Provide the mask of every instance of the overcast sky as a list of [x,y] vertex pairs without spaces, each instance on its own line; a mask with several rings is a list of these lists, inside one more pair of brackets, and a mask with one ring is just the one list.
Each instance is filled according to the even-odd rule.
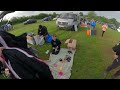
[[[83,12],[83,14],[87,14],[89,12],[87,11],[16,11],[13,13],[11,13],[5,16],[6,19],[11,19],[13,17],[17,17],[26,16],[35,15],[41,13],[51,13],[56,12],[57,13],[68,12],[72,12],[76,13]],[[118,22],[119,21],[120,23],[120,11],[95,11],[97,15],[102,16],[104,16],[108,18],[116,18]]]

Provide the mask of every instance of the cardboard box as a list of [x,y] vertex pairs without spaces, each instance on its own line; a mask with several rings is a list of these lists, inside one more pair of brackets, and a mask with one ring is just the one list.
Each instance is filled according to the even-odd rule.
[[65,41],[65,45],[66,43],[68,48],[72,48],[74,51],[76,49],[76,45],[77,41],[74,39],[68,39]]

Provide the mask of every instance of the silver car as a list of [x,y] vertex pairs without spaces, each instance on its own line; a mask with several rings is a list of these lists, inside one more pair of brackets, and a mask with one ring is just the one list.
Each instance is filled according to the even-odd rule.
[[80,18],[78,14],[70,13],[63,13],[63,15],[62,13],[58,19],[57,18],[56,24],[59,30],[61,28],[66,28],[71,30],[74,31],[75,31],[75,27],[77,27],[77,29],[80,23]]

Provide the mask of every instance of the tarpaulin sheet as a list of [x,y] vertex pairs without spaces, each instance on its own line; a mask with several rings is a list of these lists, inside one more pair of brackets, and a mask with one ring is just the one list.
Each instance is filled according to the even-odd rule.
[[[73,67],[73,62],[75,51],[72,51],[72,54],[70,54],[68,53],[68,49],[64,48],[61,48],[60,53],[57,55],[50,54],[50,57],[48,61],[46,61],[48,64],[52,72],[54,78],[57,79],[69,79],[71,75],[72,65]],[[70,62],[69,62],[65,60],[65,62],[63,62],[59,61],[60,58],[63,59],[67,56],[66,55],[70,56],[71,58]]]

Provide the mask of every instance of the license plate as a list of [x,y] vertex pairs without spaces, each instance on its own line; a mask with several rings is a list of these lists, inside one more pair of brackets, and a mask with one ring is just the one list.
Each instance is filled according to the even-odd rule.
[[65,27],[63,25],[59,25],[59,27]]

